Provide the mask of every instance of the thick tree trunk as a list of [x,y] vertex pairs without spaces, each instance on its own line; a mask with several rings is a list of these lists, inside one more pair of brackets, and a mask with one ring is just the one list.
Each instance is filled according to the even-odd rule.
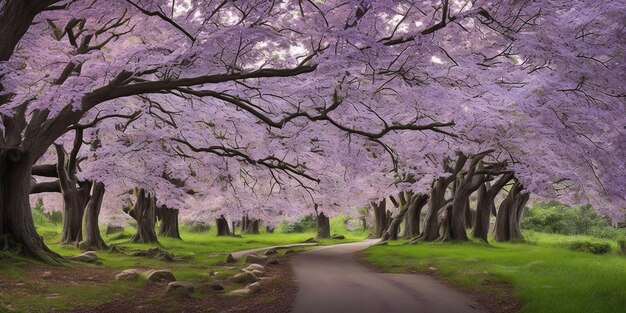
[[407,214],[405,218],[405,229],[403,233],[403,237],[408,239],[411,238],[417,238],[420,234],[420,225],[421,211],[428,201],[429,196],[425,195],[420,195],[415,201],[409,208]]
[[4,249],[16,248],[21,253],[48,263],[60,264],[66,260],[48,248],[36,231],[32,217],[29,200],[29,195],[31,184],[31,171],[33,161],[29,154],[15,150],[1,149],[0,154],[0,237],[0,246]]
[[61,241],[62,244],[74,244],[82,241],[82,224],[85,208],[89,200],[89,185],[87,184],[81,183],[79,188],[71,188],[68,190],[61,188],[64,202],[63,215],[63,223]]
[[86,206],[84,215],[83,234],[84,239],[79,244],[79,248],[85,250],[103,250],[108,248],[101,236],[99,226],[99,215],[105,191],[105,185],[101,182],[94,182],[92,186],[90,199]]
[[439,177],[435,182],[432,187],[428,210],[425,219],[424,230],[419,239],[426,241],[432,241],[437,240],[440,236],[440,211],[446,203],[445,194],[449,181],[442,177]]
[[374,239],[381,238],[386,230],[390,222],[388,219],[388,213],[386,207],[386,200],[382,199],[379,203],[372,202],[371,204],[373,209],[374,215],[374,228],[373,232],[370,237],[370,238]]
[[488,236],[490,221],[490,216],[495,206],[495,198],[502,188],[513,178],[513,174],[505,174],[492,185],[485,183],[479,188],[478,195],[477,207],[475,224],[472,233],[472,237],[481,239],[484,242],[488,242]]
[[475,213],[471,210],[470,203],[469,199],[468,198],[465,209],[465,223],[466,229],[472,229],[473,226],[475,222]]
[[178,209],[173,209],[162,206],[157,211],[157,217],[160,222],[159,231],[159,235],[162,236],[177,239],[181,239],[179,229],[179,225],[178,221],[179,211]]
[[511,188],[508,194],[500,205],[498,210],[494,232],[494,239],[501,242],[508,241],[521,241],[522,239],[520,227],[520,221],[523,215],[524,208],[529,198],[529,194],[524,192],[523,191],[523,186],[517,181]]
[[317,238],[329,238],[331,237],[330,228],[329,218],[322,212],[317,215]]
[[[222,214],[219,218],[216,218],[217,237],[218,236],[230,236],[231,234],[229,228],[228,222]],[[233,230],[235,225],[234,226],[234,221],[233,224]]]
[[132,206],[124,208],[124,211],[136,220],[137,224],[136,234],[129,241],[133,243],[158,243],[157,235],[155,231],[156,215],[156,200],[154,197],[147,194],[144,189],[135,190],[136,200]]

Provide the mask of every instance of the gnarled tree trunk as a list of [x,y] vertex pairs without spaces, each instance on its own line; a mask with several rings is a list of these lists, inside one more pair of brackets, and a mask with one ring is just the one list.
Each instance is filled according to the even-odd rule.
[[445,194],[447,187],[451,180],[450,178],[439,177],[433,184],[427,213],[425,217],[424,229],[419,239],[426,241],[432,241],[437,240],[440,236],[440,211],[446,203]]
[[136,220],[137,226],[136,234],[130,239],[130,242],[135,243],[158,243],[157,235],[155,231],[156,215],[156,199],[152,196],[147,194],[144,189],[135,189],[134,193],[136,197],[135,203],[124,208],[124,211]]
[[85,250],[103,250],[108,248],[101,236],[99,226],[99,215],[105,191],[105,185],[101,182],[93,182],[91,192],[91,196],[84,213],[83,234],[83,240],[79,244],[79,248]]
[[517,181],[511,188],[508,194],[502,202],[498,210],[494,232],[494,239],[501,242],[508,241],[521,241],[522,239],[519,223],[522,216],[524,208],[529,198],[529,194],[524,192],[523,191],[523,186]]
[[371,205],[373,209],[374,215],[374,228],[373,232],[370,237],[370,238],[374,239],[381,238],[385,232],[390,223],[389,216],[388,212],[386,208],[386,200],[382,199],[379,203],[372,202]]
[[317,219],[317,238],[331,238],[330,229],[329,217],[328,217],[322,212],[317,215],[316,221]]
[[29,153],[11,149],[0,149],[0,247],[8,249],[15,249],[25,255],[30,256],[45,262],[59,264],[66,260],[62,257],[48,248],[36,231],[32,217],[29,200],[29,194],[31,186],[31,173],[33,161]]
[[[228,222],[225,217],[222,215],[218,218],[216,218],[217,237],[218,236],[230,236],[231,234],[229,228]],[[235,225],[234,226],[234,221],[233,224],[233,230]]]
[[428,201],[429,197],[428,195],[420,195],[415,201],[412,205],[410,205],[405,218],[405,224],[403,233],[403,237],[409,239],[418,237],[420,234],[420,225],[421,211]]
[[160,222],[159,231],[159,235],[162,236],[177,239],[181,239],[179,229],[179,225],[178,221],[179,211],[178,209],[173,209],[162,206],[157,210],[157,218]]
[[513,174],[503,174],[492,186],[487,182],[480,187],[478,191],[478,196],[476,216],[475,223],[472,232],[472,237],[481,239],[484,242],[488,242],[488,236],[490,221],[490,215],[495,205],[495,198],[502,188],[513,178]]

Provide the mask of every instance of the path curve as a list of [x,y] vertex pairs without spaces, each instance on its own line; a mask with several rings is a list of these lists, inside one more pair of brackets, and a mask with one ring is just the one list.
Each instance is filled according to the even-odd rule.
[[359,263],[353,253],[366,248],[378,240],[366,240],[366,241],[322,247],[296,255],[292,261],[299,289],[292,313],[315,313],[319,312],[330,313],[348,313],[352,312],[365,313],[475,313],[482,312],[472,298],[447,286],[430,276],[417,274],[398,274],[378,273]]
[[273,246],[270,246],[239,251],[233,252],[230,254],[232,255],[234,259],[238,259],[247,255],[251,254],[272,249],[285,249],[294,247],[313,246],[318,245],[318,243],[297,243],[293,244],[289,244]]

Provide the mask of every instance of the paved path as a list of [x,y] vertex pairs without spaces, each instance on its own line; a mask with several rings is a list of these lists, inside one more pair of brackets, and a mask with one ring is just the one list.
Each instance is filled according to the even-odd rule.
[[423,313],[476,313],[484,311],[476,309],[477,305],[470,297],[446,286],[428,275],[376,273],[356,260],[353,253],[363,249],[376,242],[376,239],[360,242],[322,247],[296,255],[292,261],[299,289],[293,311],[295,313],[352,313]]
[[251,254],[272,249],[285,249],[293,247],[311,246],[318,245],[318,243],[297,243],[295,244],[290,244],[275,246],[271,246],[265,247],[246,250],[239,251],[231,253],[232,256],[236,259],[238,259],[249,254]]

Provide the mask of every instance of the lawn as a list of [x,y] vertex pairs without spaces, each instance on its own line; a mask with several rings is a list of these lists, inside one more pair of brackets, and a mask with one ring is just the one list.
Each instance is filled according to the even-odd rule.
[[626,312],[626,257],[617,254],[615,245],[610,254],[602,255],[571,251],[564,247],[566,242],[581,239],[591,239],[583,236],[568,236],[549,234],[533,233],[528,235],[530,243],[519,244],[499,243],[485,244],[474,242],[459,244],[433,243],[419,243],[415,245],[403,245],[403,241],[384,246],[377,246],[367,249],[363,254],[364,259],[389,272],[428,272],[462,289],[478,290],[498,296],[502,295],[496,282],[506,282],[512,284],[516,298],[522,306],[522,312],[538,313],[543,312],[596,312],[601,313]]
[[[159,238],[160,245],[138,244],[130,244],[126,243],[134,232],[134,228],[126,228],[123,232],[110,235],[102,234],[107,244],[114,244],[128,251],[158,247],[175,255],[178,260],[174,262],[167,262],[154,259],[104,251],[98,252],[102,265],[83,264],[71,263],[66,266],[71,270],[79,268],[83,271],[93,269],[97,281],[98,273],[107,277],[128,268],[159,269],[169,269],[179,281],[198,282],[207,282],[237,273],[239,269],[227,269],[221,264],[231,252],[261,247],[297,243],[316,236],[314,232],[294,233],[265,233],[263,228],[260,235],[242,235],[242,237],[216,237],[215,226],[209,232],[193,232],[183,225],[180,229],[182,240]],[[0,312],[6,311],[6,306],[19,311],[36,312],[46,312],[51,309],[66,310],[80,306],[87,307],[105,303],[130,293],[137,292],[145,288],[146,282],[122,282],[113,280],[98,284],[89,284],[88,282],[55,280],[43,280],[39,278],[42,272],[50,268],[46,265],[13,255],[0,252]],[[38,231],[50,248],[64,256],[70,256],[82,253],[79,249],[72,246],[58,244],[61,230],[59,225],[45,223],[38,225]],[[350,232],[346,230],[343,222],[345,218],[340,217],[331,221],[332,232],[343,234],[346,238],[342,240],[324,239],[319,242],[323,245],[361,240],[367,235],[362,232]],[[211,271],[220,271],[216,277],[211,275]],[[22,283],[27,285],[20,288],[13,287]],[[67,273],[62,270],[67,268],[61,267],[59,273]],[[238,266],[244,261],[239,259]]]

